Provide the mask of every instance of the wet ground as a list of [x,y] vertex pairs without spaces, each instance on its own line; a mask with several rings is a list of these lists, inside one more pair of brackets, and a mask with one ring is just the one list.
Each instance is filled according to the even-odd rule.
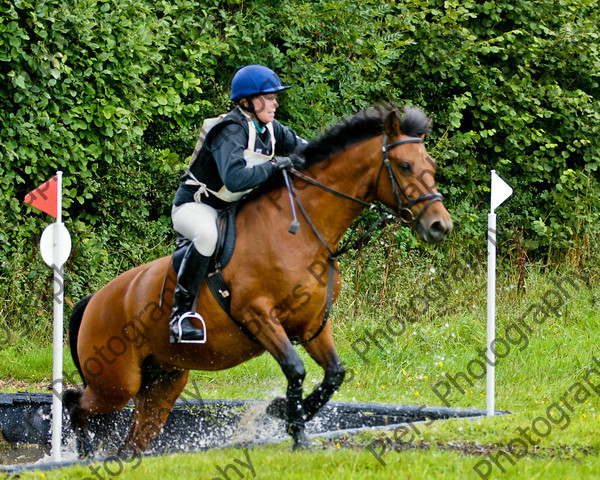
[[[490,453],[496,454],[500,450],[506,451],[516,457],[523,454],[522,447],[513,445],[493,444],[479,444],[471,442],[437,442],[433,443],[424,441],[420,442],[410,442],[396,441],[388,436],[383,435],[378,439],[365,442],[355,437],[343,435],[334,439],[323,439],[321,448],[333,448],[364,449],[370,447],[376,449],[385,446],[386,451],[421,450],[428,450],[434,447],[439,450],[443,450],[468,455],[486,455]],[[561,445],[553,447],[532,446],[526,455],[543,458],[555,458],[563,460],[578,460],[591,455],[598,455],[598,450],[591,446],[579,446]]]
[[[158,454],[176,451],[195,451],[237,445],[258,445],[277,442],[286,440],[285,423],[266,414],[269,402],[236,400],[191,400],[179,399],[163,430],[150,449],[149,454]],[[307,433],[312,437],[319,437],[326,446],[332,437],[336,439],[334,444],[349,448],[357,446],[350,436],[363,430],[390,430],[399,426],[429,420],[439,420],[453,418],[475,418],[486,414],[484,410],[353,402],[329,402],[315,418],[307,423]],[[29,464],[42,458],[49,461],[51,395],[26,393],[0,394],[0,430],[4,439],[0,454],[0,465]],[[126,408],[122,411],[102,416],[90,417],[90,437],[93,448],[101,456],[112,456],[125,436],[133,417],[133,408]],[[65,411],[63,415],[63,458],[73,461],[77,460],[74,437]],[[397,448],[424,448],[423,444],[401,444]]]

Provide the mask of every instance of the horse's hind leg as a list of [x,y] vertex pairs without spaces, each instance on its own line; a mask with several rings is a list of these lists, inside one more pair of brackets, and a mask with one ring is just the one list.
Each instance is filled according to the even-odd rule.
[[143,384],[139,391],[134,398],[135,408],[134,418],[128,434],[118,450],[118,455],[135,455],[144,452],[152,443],[160,432],[170,413],[175,402],[184,388],[187,382],[189,371],[176,371],[168,372],[160,370],[146,370],[143,376]]
[[77,436],[77,446],[80,457],[84,458],[92,454],[92,447],[86,434],[88,418],[91,414],[100,415],[113,412],[124,408],[132,396],[131,390],[123,389],[112,390],[110,395],[105,394],[107,387],[96,392],[94,388],[88,384],[83,391],[67,390],[63,397],[64,404],[69,413],[71,425]]
[[92,447],[86,435],[87,423],[87,417],[82,416],[79,405],[83,391],[75,390],[67,390],[63,396],[63,404],[67,411],[70,419],[71,426],[75,433],[78,452],[79,456],[83,458],[90,456],[92,453]]

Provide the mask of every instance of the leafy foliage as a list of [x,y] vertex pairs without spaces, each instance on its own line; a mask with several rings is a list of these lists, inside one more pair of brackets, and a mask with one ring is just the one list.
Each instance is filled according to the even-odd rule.
[[183,164],[190,153],[202,119],[228,110],[228,84],[238,66],[258,62],[274,68],[293,89],[283,95],[280,119],[308,139],[339,119],[380,101],[419,105],[435,118],[435,129],[428,145],[439,164],[438,183],[457,225],[454,246],[482,245],[490,171],[493,167],[516,191],[502,212],[522,235],[530,256],[568,250],[598,236],[600,99],[599,11],[592,0],[491,1],[425,0],[390,2],[335,0],[302,1],[140,0],[90,1],[16,0],[0,3],[0,171],[1,224],[0,249],[9,260],[19,244],[33,248],[44,220],[21,202],[25,194],[60,170],[64,171],[66,221],[75,239],[76,258],[71,260],[78,294],[131,266],[170,251],[170,204]]

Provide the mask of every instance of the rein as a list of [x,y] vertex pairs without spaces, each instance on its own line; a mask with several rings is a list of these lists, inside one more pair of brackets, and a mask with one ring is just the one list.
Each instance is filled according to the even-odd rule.
[[345,246],[339,249],[334,252],[325,240],[312,221],[298,197],[294,184],[290,183],[288,186],[288,190],[291,196],[296,202],[304,218],[315,235],[328,251],[330,259],[335,260],[352,248],[360,243],[363,239],[367,237],[383,222],[397,216],[392,210],[369,203],[363,201],[350,196],[326,186],[318,182],[295,169],[289,171],[296,176],[319,188],[340,197],[348,199],[365,206],[372,210],[377,210],[385,213],[369,227],[369,229],[350,245]]
[[[330,193],[367,207],[372,210],[377,210],[385,213],[352,245],[356,245],[366,237],[385,220],[397,217],[403,222],[411,224],[418,222],[431,204],[437,201],[441,201],[443,197],[440,193],[429,193],[410,200],[398,179],[391,165],[388,152],[394,148],[409,143],[424,143],[420,137],[412,137],[387,144],[387,136],[383,133],[382,159],[375,184],[377,190],[383,167],[387,169],[393,193],[397,201],[399,214],[387,208],[379,206],[373,203],[369,203],[336,190],[321,183],[301,172],[292,168],[290,173],[310,184]],[[293,183],[286,183],[290,195],[296,202],[305,219],[317,237],[325,247],[333,259],[337,259],[341,255],[347,252],[352,246],[347,246],[334,252],[327,244],[318,230],[308,215],[298,197]],[[415,218],[410,208],[414,205],[423,201],[428,201]],[[406,198],[406,203],[401,200],[400,193]],[[407,211],[410,217],[402,216]]]
[[[354,242],[338,249],[334,252],[325,240],[306,211],[298,196],[293,182],[288,182],[286,176],[286,185],[289,194],[292,211],[295,212],[293,200],[295,201],[304,218],[315,235],[328,251],[328,265],[329,269],[326,306],[323,319],[319,328],[308,340],[291,342],[295,345],[305,344],[315,339],[323,330],[328,320],[332,303],[334,272],[334,262],[343,254],[366,238],[385,221],[389,220],[395,216],[400,218],[403,222],[411,224],[418,222],[426,210],[432,203],[442,200],[442,196],[439,192],[422,195],[414,199],[410,199],[401,185],[391,165],[388,153],[393,148],[410,143],[424,143],[420,137],[412,137],[387,144],[387,135],[383,133],[382,160],[377,176],[376,185],[377,190],[384,164],[388,173],[392,190],[397,202],[399,214],[387,208],[363,201],[327,186],[295,169],[290,169],[290,173],[310,184],[332,194],[367,207],[372,210],[377,210],[385,213],[377,220]],[[423,201],[428,201],[415,218],[410,208],[414,205]],[[407,203],[403,203],[400,193],[405,197]],[[407,211],[411,217],[403,216]]]

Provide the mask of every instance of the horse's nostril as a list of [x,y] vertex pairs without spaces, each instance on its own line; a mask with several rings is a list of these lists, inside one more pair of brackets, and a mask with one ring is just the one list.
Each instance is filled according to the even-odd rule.
[[432,232],[437,234],[446,232],[446,230],[442,222],[438,221],[436,221],[431,224],[430,229]]
[[435,221],[430,225],[429,229],[430,233],[435,240],[443,240],[449,231],[444,222],[440,221]]

